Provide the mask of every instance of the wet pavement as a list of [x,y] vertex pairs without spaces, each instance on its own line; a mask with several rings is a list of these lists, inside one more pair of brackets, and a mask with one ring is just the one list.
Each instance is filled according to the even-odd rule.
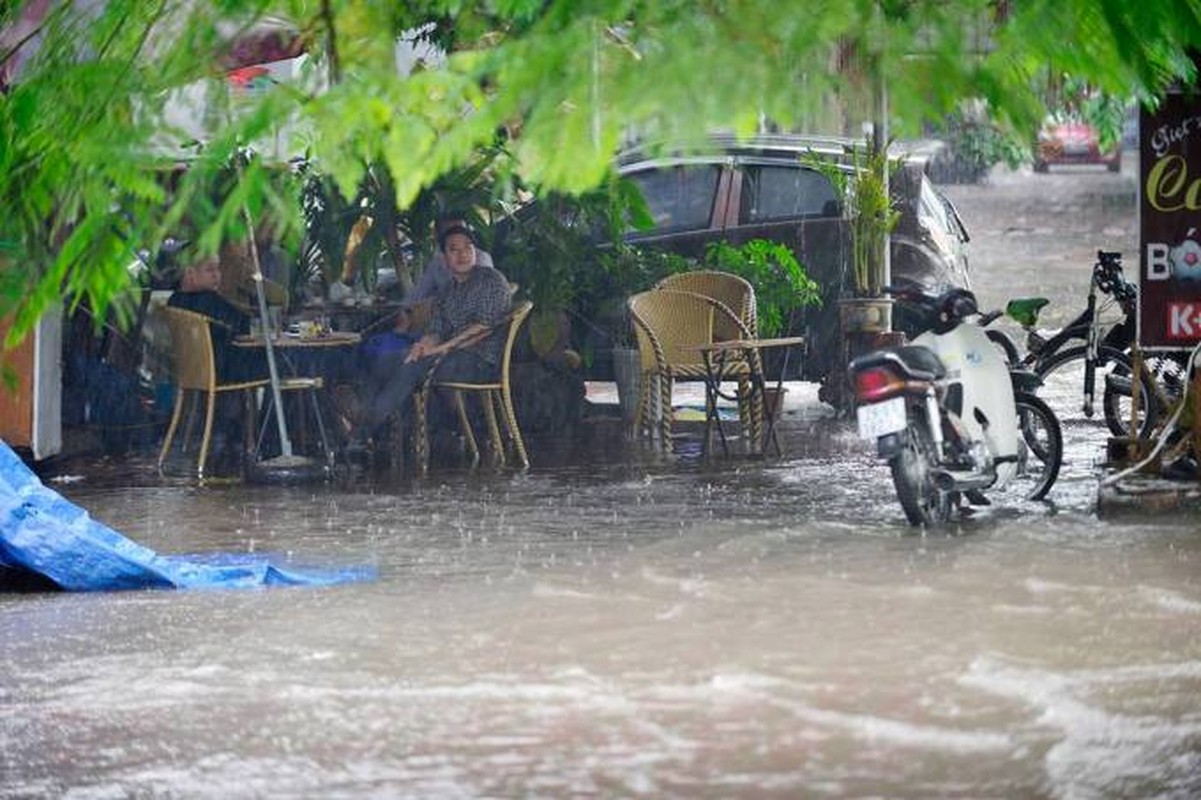
[[[273,551],[297,563],[376,565],[377,582],[328,589],[0,596],[0,634],[6,668],[0,687],[0,798],[213,797],[1192,797],[1201,794],[1201,541],[1195,514],[1105,518],[1095,514],[1100,443],[1078,434],[1076,460],[1046,503],[1004,502],[920,536],[906,526],[885,468],[807,384],[797,384],[786,398],[783,459],[703,458],[694,438],[670,458],[626,441],[612,421],[591,425],[571,447],[534,442],[527,473],[441,469],[424,479],[353,479],[311,487],[220,486],[203,489],[154,477],[149,455],[96,471],[76,461],[82,480],[50,484],[125,534],[161,552]],[[1135,232],[1119,201],[1122,176],[1098,173],[999,176],[991,185],[951,189],[975,237],[978,288],[985,299],[1021,282],[1082,298],[1095,247],[1120,249]],[[1062,217],[1065,234],[1041,231]]]

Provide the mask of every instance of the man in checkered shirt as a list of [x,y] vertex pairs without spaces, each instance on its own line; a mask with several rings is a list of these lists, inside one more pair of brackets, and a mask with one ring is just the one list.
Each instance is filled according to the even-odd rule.
[[381,427],[392,413],[403,414],[409,399],[432,371],[437,380],[472,382],[484,381],[499,376],[504,331],[498,327],[510,311],[511,297],[508,282],[495,268],[477,265],[474,242],[470,230],[457,225],[444,231],[438,240],[453,281],[436,296],[434,314],[424,336],[410,348],[403,364],[368,402],[364,422],[355,432],[355,444],[360,446]]

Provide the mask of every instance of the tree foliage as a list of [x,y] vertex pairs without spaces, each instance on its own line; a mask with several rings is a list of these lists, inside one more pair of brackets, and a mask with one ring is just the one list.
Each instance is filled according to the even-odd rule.
[[[604,184],[614,150],[630,136],[665,141],[720,127],[749,134],[766,119],[784,129],[811,128],[832,99],[853,106],[874,89],[871,74],[886,75],[894,133],[903,134],[952,110],[963,97],[982,97],[996,113],[1020,125],[1042,117],[1040,97],[1030,88],[1047,69],[1069,73],[1112,95],[1153,97],[1173,80],[1192,77],[1190,50],[1201,45],[1201,0],[853,0],[848,3],[662,0],[425,0],[401,4],[346,0],[217,0],[211,3],[111,0],[103,4],[61,3],[37,32],[37,49],[0,102],[0,314],[16,311],[15,335],[21,335],[52,302],[86,300],[101,312],[131,281],[126,268],[136,248],[152,248],[181,224],[197,224],[195,205],[209,203],[199,240],[210,250],[224,237],[243,234],[240,207],[298,220],[299,203],[280,194],[267,166],[247,170],[234,188],[212,197],[214,179],[241,147],[284,136],[287,152],[305,156],[349,198],[355,197],[372,169],[385,169],[398,208],[405,208],[443,174],[468,167],[480,151],[506,141],[506,169],[527,184],[576,193]],[[268,17],[289,20],[307,43],[308,67],[301,79],[249,98],[229,99],[222,64],[238,35]],[[211,102],[205,146],[181,175],[174,170],[186,154],[164,114],[182,88],[199,81],[208,86]],[[447,50],[444,64],[401,75],[396,68],[396,39],[417,28]],[[28,56],[33,43],[4,38],[0,66]],[[14,24],[21,11],[9,2],[0,7],[0,27]]]

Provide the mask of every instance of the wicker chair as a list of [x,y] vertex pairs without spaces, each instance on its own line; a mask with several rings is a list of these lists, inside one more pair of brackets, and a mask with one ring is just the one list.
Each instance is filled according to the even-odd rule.
[[[635,421],[635,430],[642,428],[654,439],[654,422],[658,420],[661,445],[666,448],[671,439],[673,383],[677,380],[704,380],[707,374],[703,356],[693,348],[714,342],[753,338],[746,325],[723,303],[705,295],[664,289],[656,289],[633,296],[628,301],[639,346],[642,375],[642,396]],[[720,378],[738,381],[739,415],[744,428],[750,435],[749,441],[758,441],[763,409],[750,402],[750,378],[759,365],[735,354],[724,363]]]
[[[160,311],[167,324],[170,336],[176,397],[172,416],[160,450],[158,464],[159,474],[165,474],[164,466],[188,400],[202,395],[205,399],[205,419],[197,465],[197,480],[204,481],[217,395],[230,392],[242,392],[248,421],[254,420],[254,391],[269,386],[271,382],[265,378],[229,383],[218,383],[210,326],[215,322],[205,315],[184,309],[168,306]],[[323,388],[322,378],[299,377],[282,379],[280,383],[281,391],[314,391]],[[183,440],[183,451],[187,452],[187,445],[191,435],[192,419],[190,414]],[[251,443],[252,430],[247,427],[247,448]]]
[[512,399],[510,369],[514,344],[520,328],[532,310],[533,303],[527,300],[517,304],[501,324],[507,326],[507,335],[503,349],[500,373],[496,380],[480,382],[439,381],[430,379],[415,397],[415,447],[419,470],[427,470],[429,453],[426,409],[430,390],[447,390],[453,394],[458,418],[471,455],[473,467],[480,463],[480,448],[467,412],[464,397],[465,393],[479,395],[487,423],[492,455],[499,463],[505,451],[496,416],[497,409],[502,414],[517,465],[523,469],[529,466],[529,459],[518,424]]
[[663,278],[654,288],[690,292],[712,298],[721,302],[739,318],[753,337],[758,336],[756,301],[754,287],[741,276],[719,271],[701,270],[674,274]]

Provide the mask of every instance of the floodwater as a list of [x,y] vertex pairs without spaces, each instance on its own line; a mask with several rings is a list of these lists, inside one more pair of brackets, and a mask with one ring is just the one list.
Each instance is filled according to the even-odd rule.
[[526,474],[442,470],[428,479],[294,488],[235,486],[200,489],[152,479],[150,460],[129,462],[112,480],[51,483],[98,518],[160,552],[269,551],[295,563],[375,565],[377,581],[324,589],[0,595],[0,798],[681,797],[910,797],[1189,798],[1201,795],[1201,529],[1196,514],[1097,517],[1097,441],[1074,443],[1077,460],[1046,503],[1000,502],[937,531],[914,536],[895,501],[887,472],[851,429],[798,390],[785,421],[785,457],[778,459],[663,457],[606,443],[562,465],[534,467]]

